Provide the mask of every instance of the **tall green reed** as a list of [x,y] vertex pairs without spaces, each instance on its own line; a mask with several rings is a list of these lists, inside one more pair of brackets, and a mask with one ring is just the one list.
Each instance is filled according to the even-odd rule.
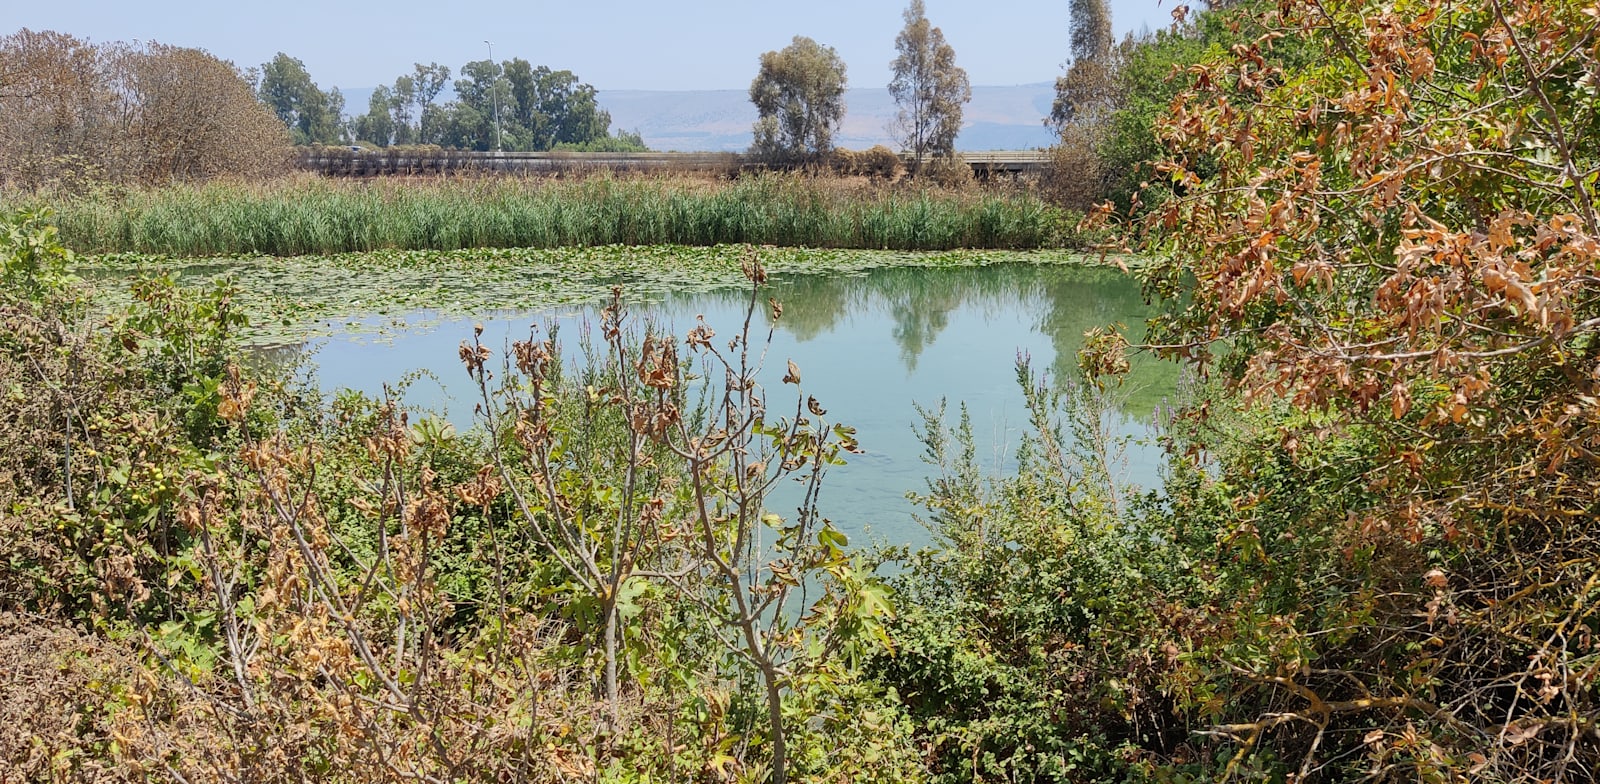
[[710,245],[740,243],[814,247],[913,250],[1042,248],[1072,244],[1072,216],[1023,191],[919,189],[772,173],[723,182],[675,178],[623,178],[600,176],[568,181],[512,178],[344,181],[299,177],[263,184],[218,183],[78,197],[56,204],[63,241],[81,252],[132,252],[180,255],[300,255],[391,249],[451,250],[475,247],[549,247],[608,245]]

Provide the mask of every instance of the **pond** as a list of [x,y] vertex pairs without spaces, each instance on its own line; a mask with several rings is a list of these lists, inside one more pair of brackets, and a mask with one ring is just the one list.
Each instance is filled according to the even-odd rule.
[[[1029,423],[1015,369],[1019,357],[1029,357],[1034,371],[1060,384],[1076,380],[1076,356],[1086,329],[1121,322],[1137,340],[1146,311],[1135,282],[1114,269],[1055,264],[1014,263],[963,267],[887,267],[847,275],[793,274],[774,276],[760,297],[774,296],[784,305],[763,378],[774,412],[793,390],[778,383],[790,358],[802,369],[805,393],[817,396],[832,420],[854,426],[865,453],[828,472],[820,510],[855,542],[918,546],[933,542],[906,493],[924,491],[930,470],[913,426],[922,423],[915,406],[934,407],[948,400],[948,423],[955,425],[962,405],[969,411],[982,467],[996,475],[1014,465],[1014,453]],[[432,409],[462,429],[472,426],[476,391],[459,361],[457,347],[482,322],[485,344],[497,350],[528,336],[532,325],[558,324],[570,355],[579,326],[599,320],[595,306],[568,305],[460,315],[430,310],[357,319],[349,332],[309,340],[303,345],[322,389],[350,388],[376,395],[403,377],[402,398],[410,406]],[[1107,413],[1106,424],[1125,451],[1118,478],[1131,485],[1154,486],[1159,455],[1149,422],[1177,385],[1175,366],[1136,358],[1117,410]],[[737,331],[750,291],[728,287],[688,291],[631,291],[634,317],[651,320],[681,336],[701,314],[724,338]],[[787,517],[794,502],[779,496],[770,506]]]

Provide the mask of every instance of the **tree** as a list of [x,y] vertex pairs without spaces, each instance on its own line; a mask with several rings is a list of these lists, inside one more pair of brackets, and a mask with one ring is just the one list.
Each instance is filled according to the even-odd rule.
[[275,153],[280,152],[284,134],[250,92],[249,85],[232,65],[198,49],[151,44],[127,58],[129,64],[113,89],[120,94],[129,94],[136,110],[128,127],[138,150],[139,180],[146,182],[197,181],[226,176],[261,176],[276,167]]
[[152,43],[137,48],[115,43],[95,44],[60,33],[23,30],[0,39],[0,130],[0,183],[28,188],[50,185],[75,187],[96,182],[158,184],[176,180],[197,180],[220,176],[262,176],[278,169],[285,161],[288,140],[286,130],[258,100],[245,78],[231,65],[204,52]]
[[1047,180],[1047,187],[1058,202],[1071,209],[1088,210],[1103,201],[1110,178],[1117,175],[1104,161],[1101,152],[1110,130],[1110,118],[1122,104],[1124,91],[1120,75],[1121,61],[1137,44],[1131,36],[1117,47],[1112,37],[1110,12],[1106,0],[1071,0],[1070,59],[1066,73],[1056,80],[1054,101],[1046,124],[1054,127],[1061,139],[1053,151],[1052,167]]
[[503,149],[538,151],[554,149],[557,145],[586,145],[604,142],[609,136],[610,115],[599,107],[596,90],[571,72],[533,65],[524,59],[516,58],[499,65],[486,60],[465,64],[455,85],[458,100],[449,107],[449,115],[442,138],[446,145],[490,150],[495,141],[494,117],[498,108]]
[[437,140],[439,120],[439,107],[435,106],[434,102],[444,86],[448,83],[451,72],[448,67],[433,62],[426,66],[417,63],[412,77],[413,91],[413,99],[417,107],[418,128],[414,138],[419,143],[431,143]]
[[337,143],[343,141],[340,123],[344,100],[336,89],[331,93],[324,92],[313,82],[302,61],[280,52],[273,60],[261,66],[261,80],[258,92],[261,101],[272,110],[290,131],[295,145]]
[[370,94],[368,112],[357,119],[355,134],[359,140],[385,147],[396,141],[396,125],[390,112],[393,101],[393,92],[386,86],[380,85]]
[[596,90],[590,85],[579,82],[578,77],[568,70],[554,71],[541,65],[534,73],[533,92],[526,97],[532,104],[531,113],[538,118],[534,139],[535,149],[552,149],[559,144],[585,144],[607,138],[611,115],[599,107]]
[[1116,49],[1112,31],[1112,19],[1107,0],[1072,0],[1069,29],[1070,59],[1067,73],[1056,81],[1056,94],[1049,121],[1058,128],[1063,128],[1082,115],[1091,114],[1090,121],[1100,119],[1117,87],[1116,69],[1114,59]]
[[413,106],[415,102],[415,82],[410,76],[402,75],[396,79],[393,87],[389,92],[389,103],[388,110],[392,116],[396,144],[410,144],[416,141],[413,120]]
[[753,153],[776,159],[794,160],[822,155],[832,149],[832,138],[845,113],[843,97],[846,86],[846,67],[834,48],[820,45],[808,37],[796,36],[787,48],[763,54],[760,59],[760,70],[751,85],[749,94],[758,111],[758,119],[754,126]]
[[970,86],[965,70],[955,65],[955,51],[945,40],[940,28],[931,26],[925,15],[924,0],[913,0],[904,13],[905,26],[895,40],[898,55],[891,63],[894,75],[888,89],[899,106],[896,125],[900,143],[914,154],[913,174],[919,173],[926,155],[951,155],[961,126],[962,106],[972,98]]
[[490,60],[469,61],[462,67],[454,86],[457,99],[448,106],[449,117],[446,122],[441,141],[445,146],[482,151],[494,149],[496,141],[496,127],[494,119],[497,112],[502,119],[501,132],[502,139],[511,139],[503,148],[518,149],[516,127],[510,127],[510,133],[506,132],[508,124],[503,121],[514,114],[509,82],[504,77],[502,68]]
[[[0,181],[33,187],[57,176],[95,168],[124,157],[114,146],[118,135],[105,125],[113,116],[114,97],[107,91],[105,60],[100,49],[86,41],[61,33],[25,29],[0,39],[0,111],[6,119],[0,123]],[[106,172],[84,172],[93,178]]]
[[443,120],[440,107],[434,105],[434,101],[449,79],[450,69],[435,63],[427,65],[417,63],[412,73],[397,77],[392,87],[379,85],[369,99],[368,112],[357,119],[357,137],[381,145],[438,143],[442,137]]

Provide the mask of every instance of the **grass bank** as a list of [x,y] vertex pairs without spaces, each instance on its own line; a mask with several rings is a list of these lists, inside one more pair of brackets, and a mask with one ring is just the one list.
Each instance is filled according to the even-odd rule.
[[511,178],[344,181],[297,177],[261,184],[209,184],[86,196],[55,204],[63,243],[83,253],[137,252],[190,256],[254,254],[281,256],[369,251],[621,245],[707,246],[739,243],[810,247],[910,250],[1055,248],[1073,246],[1076,217],[1027,192],[983,189],[927,189],[790,175],[764,175],[724,183],[677,178],[590,178],[574,181]]

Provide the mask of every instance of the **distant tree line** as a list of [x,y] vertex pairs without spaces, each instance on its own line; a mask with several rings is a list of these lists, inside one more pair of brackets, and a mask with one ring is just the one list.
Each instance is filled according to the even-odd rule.
[[[615,132],[594,88],[573,73],[519,59],[469,61],[456,72],[439,63],[415,64],[413,70],[372,91],[364,113],[350,116],[340,90],[319,88],[302,61],[283,53],[246,73],[201,51],[159,45],[93,44],[60,33],[22,31],[4,39],[0,73],[0,106],[7,118],[0,130],[0,180],[33,181],[60,176],[143,181],[205,177],[211,172],[246,174],[280,165],[257,153],[283,145],[428,145],[476,151],[641,151],[647,149],[639,133]],[[1238,36],[1180,5],[1171,30],[1116,41],[1107,0],[1070,0],[1069,65],[1059,80],[1049,122],[1060,132],[1053,186],[1062,202],[1085,209],[1108,198],[1124,206],[1152,173],[1148,164],[1161,153],[1151,122],[1182,82],[1165,78],[1175,63],[1193,61],[1198,47],[1233,44]],[[829,162],[845,112],[846,65],[833,48],[797,35],[789,46],[762,54],[748,94],[758,113],[750,153],[778,163],[810,165]],[[949,170],[971,89],[965,70],[956,65],[954,50],[927,18],[924,0],[912,0],[904,11],[888,88],[899,109],[890,131],[918,177],[930,162]],[[275,115],[281,133],[261,121]],[[248,165],[234,160],[246,156],[261,162]]]
[[598,105],[595,89],[570,71],[532,65],[528,60],[517,58],[499,63],[488,60],[472,61],[463,66],[453,86],[456,99],[440,105],[435,102],[451,73],[446,66],[418,64],[413,74],[399,77],[392,87],[373,91],[368,112],[355,120],[359,138],[383,146],[390,144],[436,144],[457,149],[537,151],[571,148],[645,149],[638,134],[610,133],[610,115]]
[[[610,133],[610,115],[598,105],[595,88],[568,71],[536,66],[520,58],[497,63],[487,59],[466,63],[453,83],[449,66],[416,63],[412,72],[398,77],[392,85],[380,85],[371,93],[366,113],[346,119],[343,97],[337,89],[324,92],[311,78],[303,62],[281,53],[261,67],[258,94],[289,130],[295,144],[362,144],[380,147],[423,144],[470,150],[542,151],[560,149],[622,151],[646,149],[638,133]],[[446,85],[453,87],[454,99],[440,103]]]

